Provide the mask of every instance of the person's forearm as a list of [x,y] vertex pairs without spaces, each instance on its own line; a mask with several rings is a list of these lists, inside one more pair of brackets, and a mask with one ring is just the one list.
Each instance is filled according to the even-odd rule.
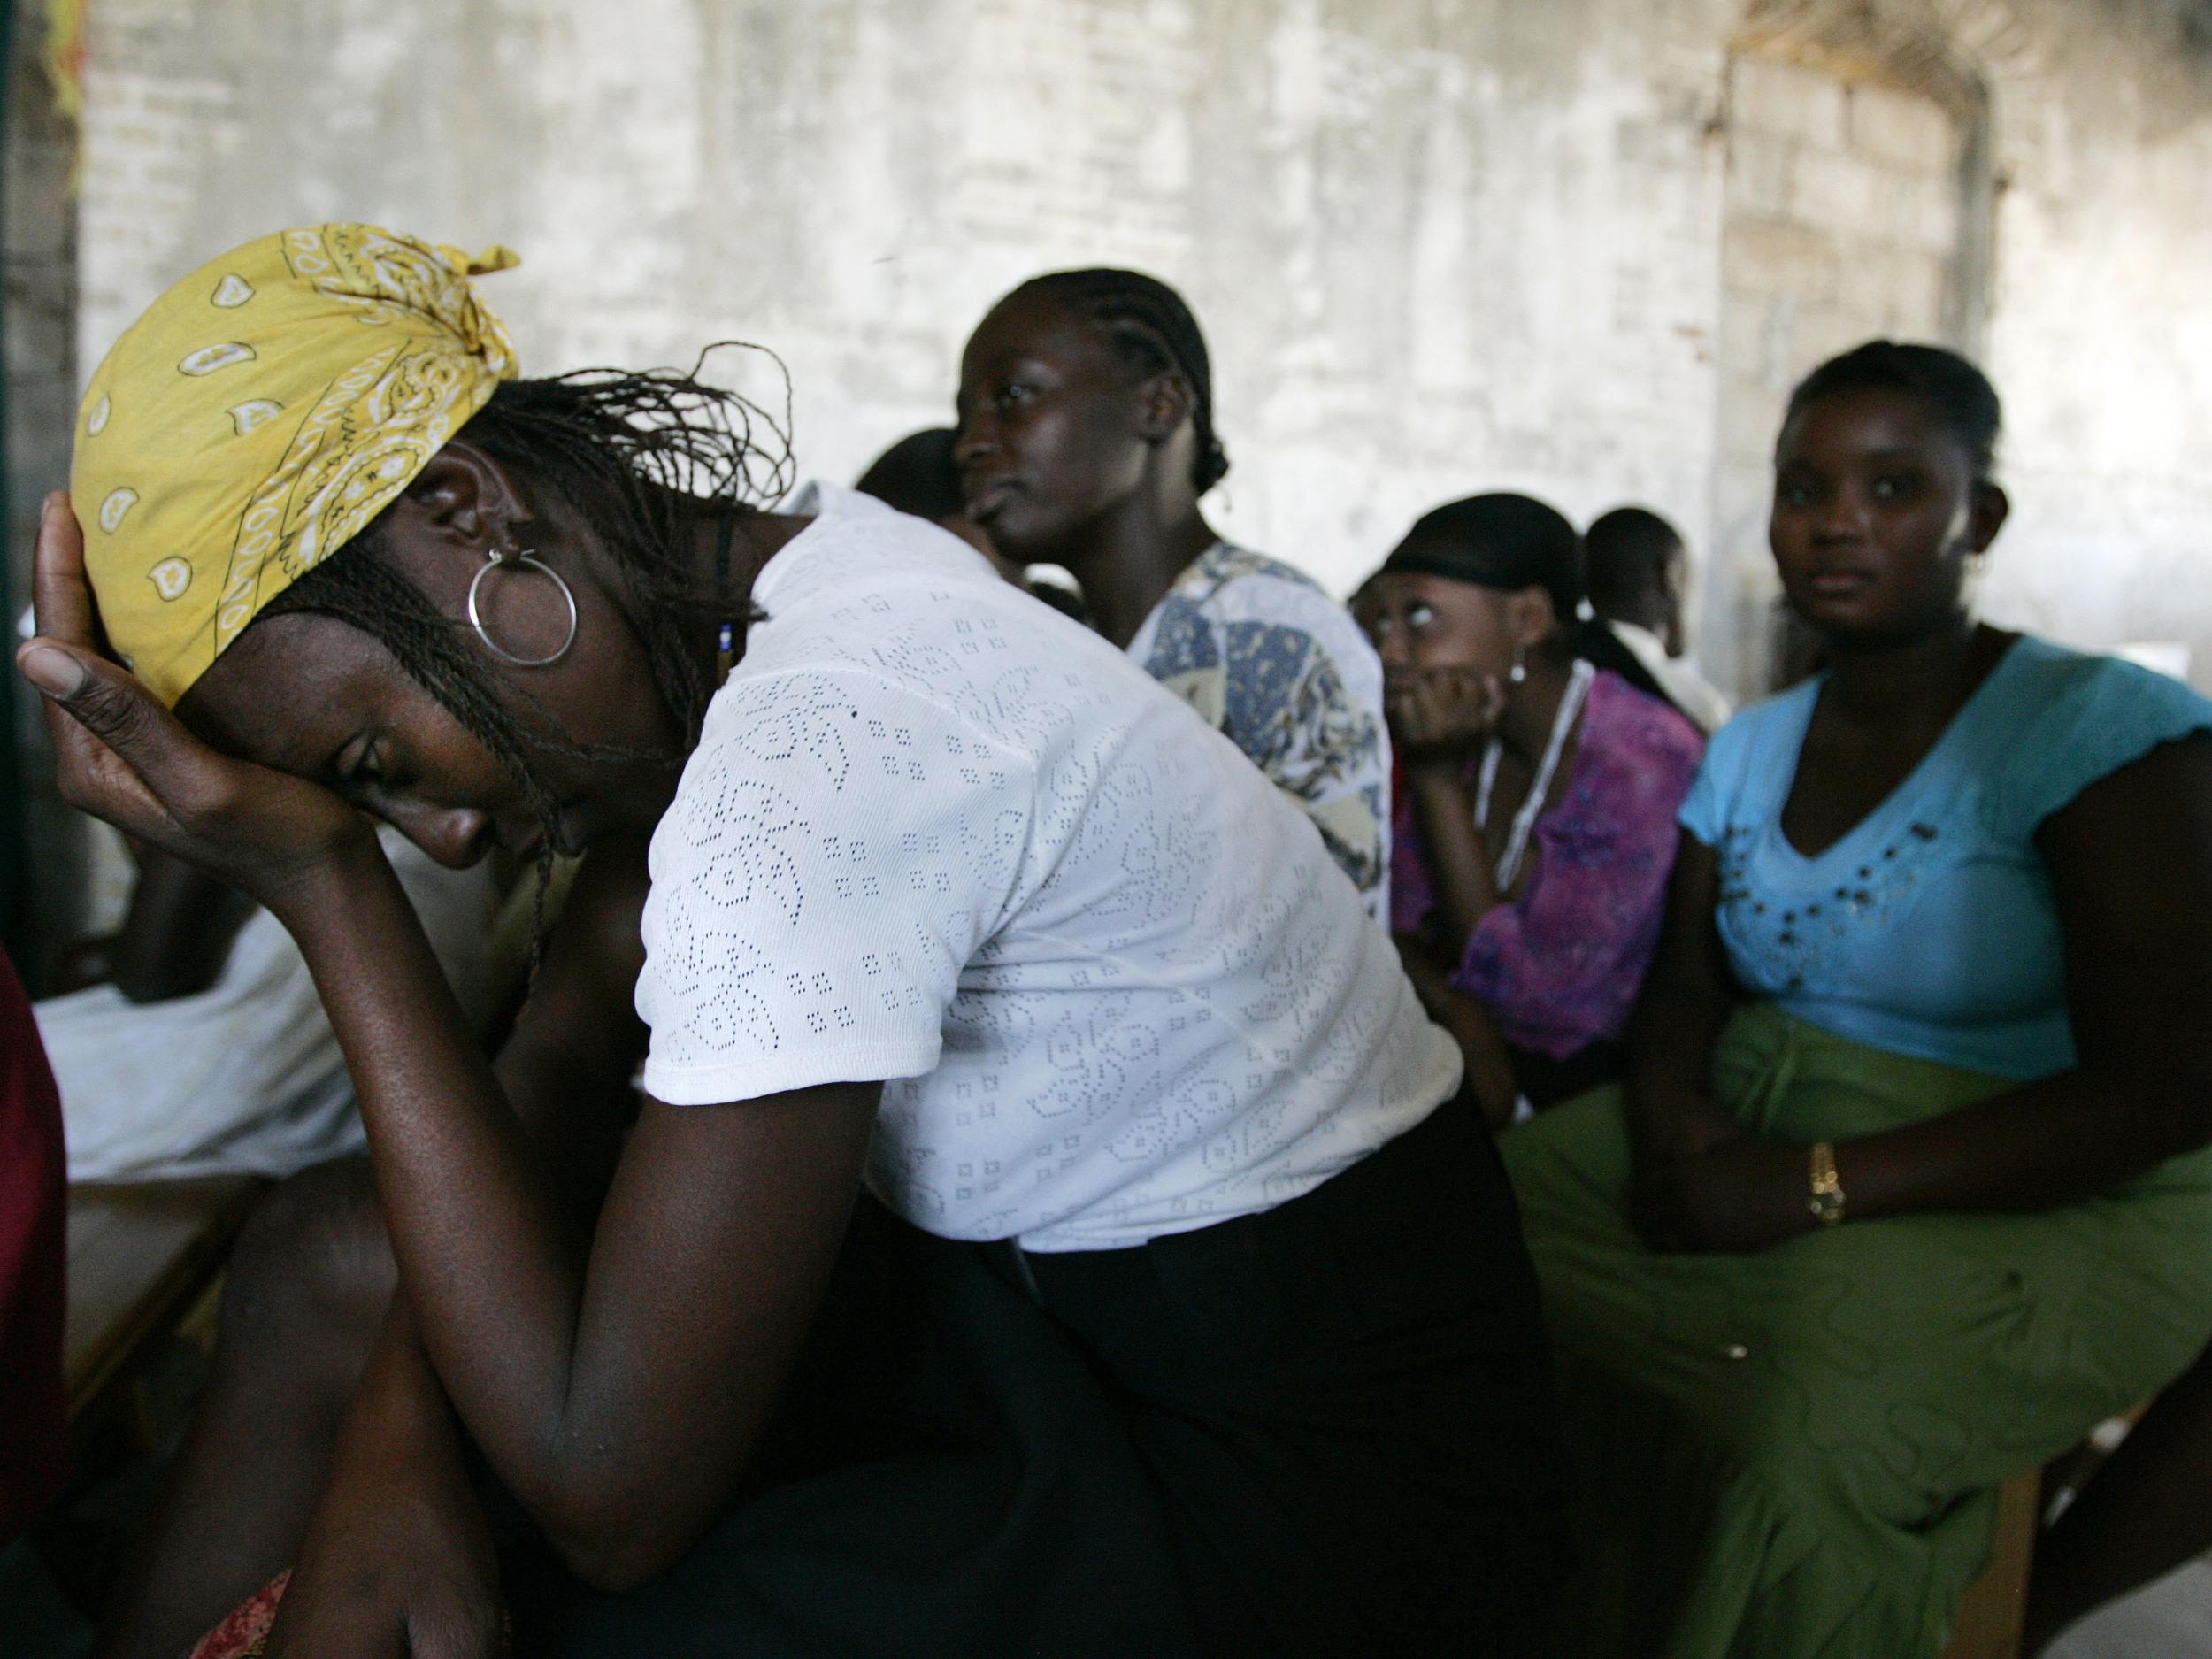
[[1720,1035],[1733,1008],[1733,1000],[1709,986],[1662,981],[1657,964],[1628,1025],[1624,1099],[1628,1126],[1640,1159],[1663,1159],[1693,1151],[1736,1132],[1735,1124],[1711,1099],[1711,1069]]
[[395,1478],[428,1486],[442,1485],[461,1466],[464,1442],[449,1402],[421,1340],[403,1288],[395,1291],[346,1418],[343,1434],[353,1448],[367,1455],[349,1461],[354,1466],[383,1469]]
[[1509,1049],[1486,1007],[1452,984],[1448,972],[1417,939],[1401,935],[1394,938],[1408,977],[1432,1018],[1453,1037],[1463,1054],[1465,1084],[1493,1128],[1503,1128],[1512,1122],[1518,1095]]
[[1432,764],[1409,770],[1408,781],[1423,835],[1440,925],[1440,943],[1455,962],[1463,956],[1476,926],[1500,901],[1480,831],[1474,825],[1472,803],[1455,767]]
[[[571,1390],[585,1249],[527,1157],[522,1129],[506,1104],[396,880],[371,840],[342,863],[276,903],[313,972],[357,1087],[399,1276],[428,1358],[485,1451],[510,1479],[554,1467],[572,1425],[564,1409]],[[396,1389],[411,1371],[395,1356],[384,1380]]]
[[1722,1033],[1741,997],[1717,929],[1717,864],[1712,849],[1686,830],[1678,833],[1661,937],[1628,1025],[1625,1108],[1632,1149],[1643,1171],[1689,1156],[1740,1133],[1736,1122],[1712,1098],[1712,1066]]
[[[511,1033],[493,1070],[502,1090],[528,1137],[534,1157],[580,1232],[588,1232],[620,1154],[633,1095],[630,1080],[642,1038],[626,994],[635,974],[637,910],[642,901],[643,871],[621,864],[622,849],[604,849],[579,879],[539,993]],[[433,1367],[403,1292],[393,1297],[343,1430],[351,1455],[338,1461],[332,1479],[353,1488],[339,1499],[341,1513],[377,1512],[402,1493],[434,1505],[470,1502],[461,1435],[449,1398]]]
[[595,1225],[588,1235],[567,1221],[498,1085],[483,1064],[388,866],[362,867],[349,851],[321,862],[270,905],[297,933],[356,1081],[399,1277],[428,1357],[475,1443],[573,1572],[599,1589],[628,1589],[673,1562],[728,1498],[810,1324],[850,1214],[881,1094],[878,1082],[831,1082],[747,1099],[741,1109],[687,1110],[648,1102],[625,1143]]
[[124,926],[110,946],[108,977],[126,999],[142,1004],[205,992],[218,979],[242,925],[253,910],[251,903],[200,869],[157,849],[149,849],[141,857],[138,879]]
[[2212,1080],[2177,1070],[2119,1076],[2078,1070],[2031,1083],[1932,1120],[1835,1147],[1835,1156],[1850,1218],[1867,1218],[1932,1212],[2034,1213],[2102,1196],[2171,1157],[2212,1142]]

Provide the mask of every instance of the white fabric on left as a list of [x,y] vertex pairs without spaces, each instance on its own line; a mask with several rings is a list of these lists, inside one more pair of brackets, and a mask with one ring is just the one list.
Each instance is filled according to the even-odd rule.
[[1733,710],[1728,699],[1707,680],[1691,660],[1670,656],[1658,634],[1637,625],[1609,619],[1605,624],[1651,675],[1675,707],[1708,736],[1727,723]]
[[[278,1178],[365,1145],[349,1077],[304,961],[285,928],[265,910],[256,910],[242,926],[214,986],[204,993],[151,1003],[134,1003],[107,984],[40,1002],[34,1010],[62,1099],[69,1179],[73,1182],[149,1181],[244,1173]],[[473,1019],[472,998],[483,981],[492,889],[488,864],[460,872],[445,869],[388,828],[380,838],[445,971]]]

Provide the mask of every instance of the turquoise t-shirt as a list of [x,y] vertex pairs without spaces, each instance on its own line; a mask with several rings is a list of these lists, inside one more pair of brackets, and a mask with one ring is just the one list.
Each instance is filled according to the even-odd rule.
[[1718,856],[1718,929],[1742,987],[1822,1028],[1881,1048],[2026,1081],[2071,1068],[2076,1056],[2065,995],[2063,944],[2047,871],[2032,839],[2040,824],[2088,786],[2162,743],[2212,726],[2212,703],[2182,683],[2131,664],[2024,636],[2016,641],[1909,777],[1832,847],[1809,858],[1788,843],[1779,822],[1822,680],[1817,678],[1741,713],[1711,739],[1678,822]]

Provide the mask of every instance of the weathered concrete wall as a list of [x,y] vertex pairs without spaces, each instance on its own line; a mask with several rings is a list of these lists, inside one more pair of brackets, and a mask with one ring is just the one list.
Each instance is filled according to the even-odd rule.
[[[2008,467],[2019,510],[1991,569],[1988,611],[2090,646],[2148,637],[2190,641],[2200,683],[2212,687],[2212,594],[2200,526],[2212,520],[2212,311],[2200,299],[2212,231],[2212,58],[2189,0],[1903,0],[1846,8],[1813,0],[102,0],[92,11],[81,242],[83,367],[161,284],[231,242],[286,222],[365,216],[456,242],[509,241],[529,263],[488,287],[534,367],[682,359],[718,335],[772,344],[793,371],[802,468],[842,477],[902,431],[945,418],[959,343],[994,296],[1037,269],[1102,259],[1153,268],[1193,297],[1219,358],[1221,423],[1237,467],[1217,500],[1225,527],[1346,588],[1422,507],[1479,488],[1526,488],[1583,518],[1623,498],[1651,502],[1710,549],[1701,612],[1725,671],[1748,681],[1761,663],[1749,631],[1765,578],[1755,523],[1716,497],[1724,426],[1755,434],[1779,410],[1721,404],[1730,59],[1753,15],[1850,10],[1949,35],[1988,100],[1987,357],[2013,415]],[[1957,142],[1902,100],[1864,144]]]
[[2001,57],[1992,77],[2000,194],[1988,360],[2008,411],[2003,466],[2016,516],[1991,559],[1985,606],[1993,616],[2093,646],[2130,640],[2178,640],[2192,647],[2193,683],[2212,688],[2212,7],[2117,0],[2093,5],[2022,3],[2019,50]]
[[1864,81],[1853,84],[1825,68],[1747,50],[1732,57],[1728,75],[1725,188],[1722,218],[1718,412],[1701,655],[1709,673],[1740,686],[1757,682],[1779,592],[1766,541],[1777,413],[1808,366],[1871,338],[1962,341],[1955,298],[1978,274],[1961,231],[1965,211],[1960,170],[1970,120],[1922,91]]
[[959,345],[995,296],[1039,269],[1109,260],[1156,270],[1193,298],[1218,359],[1221,422],[1236,468],[1218,498],[1225,526],[1347,587],[1424,507],[1480,486],[1530,488],[1580,516],[1636,495],[1703,529],[1711,444],[1720,8],[1586,0],[1546,5],[1353,0],[526,0],[457,6],[380,0],[104,0],[93,12],[84,218],[86,364],[161,283],[234,240],[293,220],[365,216],[455,241],[510,241],[527,264],[487,286],[534,366],[681,359],[721,334],[770,343],[791,365],[804,469],[848,477],[890,438],[947,417]]

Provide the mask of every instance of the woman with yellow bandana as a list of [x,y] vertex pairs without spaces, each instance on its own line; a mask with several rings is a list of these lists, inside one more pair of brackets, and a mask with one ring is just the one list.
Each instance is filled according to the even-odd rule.
[[[783,480],[747,441],[743,405],[687,376],[597,374],[524,382],[460,256],[364,226],[327,226],[249,242],[180,282],[119,341],[88,389],[69,502],[49,501],[38,560],[39,633],[19,663],[45,695],[65,796],[240,886],[293,929],[355,1072],[398,1290],[360,1376],[335,1447],[233,1430],[261,1558],[201,1551],[226,1598],[296,1557],[269,1650],[335,1655],[487,1652],[497,1630],[488,1541],[518,1648],[533,1654],[1218,1655],[1536,1652],[1561,1563],[1560,1465],[1531,1275],[1493,1153],[1453,1098],[1459,1064],[1301,813],[1110,644],[1009,587],[956,537],[849,492],[813,486],[787,515],[743,504]],[[479,1059],[357,808],[446,860],[588,851],[531,1004],[495,1066]],[[626,1133],[614,1108],[641,1048],[644,1100]],[[109,1651],[175,1651],[150,1617]],[[278,1289],[265,1248],[233,1294]],[[467,1443],[490,1471],[480,1510],[465,1476]]]

